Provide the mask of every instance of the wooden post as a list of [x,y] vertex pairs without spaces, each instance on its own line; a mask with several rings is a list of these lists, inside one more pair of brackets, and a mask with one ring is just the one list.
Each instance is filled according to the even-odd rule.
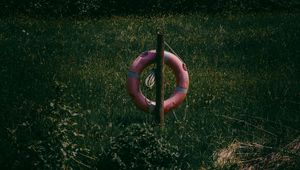
[[154,114],[157,116],[157,120],[159,120],[159,122],[162,129],[164,126],[164,72],[164,40],[163,35],[162,33],[158,31],[157,34],[157,39],[156,58],[156,103],[155,110]]

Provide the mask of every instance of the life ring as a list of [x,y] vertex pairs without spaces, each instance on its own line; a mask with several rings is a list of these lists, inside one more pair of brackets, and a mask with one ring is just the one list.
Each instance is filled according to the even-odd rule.
[[[155,101],[152,101],[145,97],[141,91],[139,86],[140,82],[140,75],[144,69],[155,61],[156,53],[155,49],[150,51],[147,51],[138,56],[134,61],[129,69],[127,77],[127,89],[129,94],[132,98],[136,106],[146,112],[152,112],[155,106]],[[164,63],[172,69],[175,75],[176,79],[176,87],[172,95],[168,99],[164,101],[164,114],[171,110],[179,106],[184,100],[186,96],[188,90],[189,84],[189,77],[185,63],[175,55],[169,52],[164,51]]]

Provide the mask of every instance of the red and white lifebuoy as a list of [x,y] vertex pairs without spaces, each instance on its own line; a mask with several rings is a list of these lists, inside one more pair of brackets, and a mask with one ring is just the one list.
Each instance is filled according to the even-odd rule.
[[[155,106],[155,102],[150,100],[144,96],[140,89],[140,81],[139,79],[141,74],[144,69],[155,61],[156,54],[156,50],[152,50],[143,53],[136,58],[132,64],[129,70],[127,78],[127,89],[129,94],[132,98],[137,107],[141,109],[146,112],[151,112]],[[189,77],[186,66],[177,56],[169,52],[164,51],[164,61],[166,65],[170,67],[173,71],[175,75],[176,79],[176,87],[172,95],[168,99],[164,101],[164,114],[180,105],[184,100],[186,96],[188,90],[189,84]]]

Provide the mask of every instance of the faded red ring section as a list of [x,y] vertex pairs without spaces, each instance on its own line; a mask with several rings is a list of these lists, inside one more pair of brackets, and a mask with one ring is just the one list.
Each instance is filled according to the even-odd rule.
[[[150,109],[155,107],[155,102],[150,100],[144,96],[140,89],[140,83],[139,76],[146,67],[153,63],[156,55],[156,50],[152,50],[143,53],[135,59],[130,68],[129,71],[131,74],[135,74],[135,76],[127,76],[127,89],[129,94],[132,98],[136,106],[146,112],[153,111]],[[176,79],[176,87],[173,93],[168,99],[164,101],[164,114],[171,110],[177,107],[184,101],[189,85],[189,78],[186,66],[178,57],[173,54],[169,52],[165,51],[164,53],[165,59],[165,64],[169,66],[173,71],[175,75]]]

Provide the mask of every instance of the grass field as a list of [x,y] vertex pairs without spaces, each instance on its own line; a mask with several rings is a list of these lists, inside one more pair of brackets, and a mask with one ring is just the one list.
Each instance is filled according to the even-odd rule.
[[[123,152],[122,147],[116,151],[112,146],[120,141],[124,135],[133,135],[133,140],[142,138],[148,134],[156,136],[153,145],[164,141],[168,146],[162,144],[160,149],[171,147],[170,154],[175,165],[183,169],[216,168],[213,155],[219,150],[236,141],[261,144],[279,150],[299,136],[300,132],[300,14],[278,13],[279,14],[260,14],[216,16],[189,15],[167,16],[145,18],[132,16],[90,19],[37,19],[22,17],[0,19],[0,92],[1,96],[0,100],[1,122],[0,128],[1,165],[5,168],[20,168],[36,166],[38,168],[57,166],[61,168],[80,167],[105,169],[109,153],[117,152],[119,159],[123,158],[119,152]],[[171,111],[166,116],[166,129],[156,135],[157,127],[151,128],[154,118],[148,113],[144,113],[136,108],[126,91],[126,75],[131,62],[143,51],[155,48],[155,33],[157,26],[165,31],[165,39],[181,57],[188,67],[190,78],[190,86],[187,98],[182,106],[175,110],[177,120]],[[174,78],[167,68],[166,92],[169,96],[174,86]],[[153,91],[142,87],[146,94],[153,97]],[[120,164],[114,168],[130,168],[113,159]],[[71,156],[74,151],[87,156]],[[143,144],[133,144],[143,150]],[[175,151],[180,156],[172,155],[172,147]],[[158,163],[168,164],[168,160]],[[136,127],[140,132],[134,132]]]

